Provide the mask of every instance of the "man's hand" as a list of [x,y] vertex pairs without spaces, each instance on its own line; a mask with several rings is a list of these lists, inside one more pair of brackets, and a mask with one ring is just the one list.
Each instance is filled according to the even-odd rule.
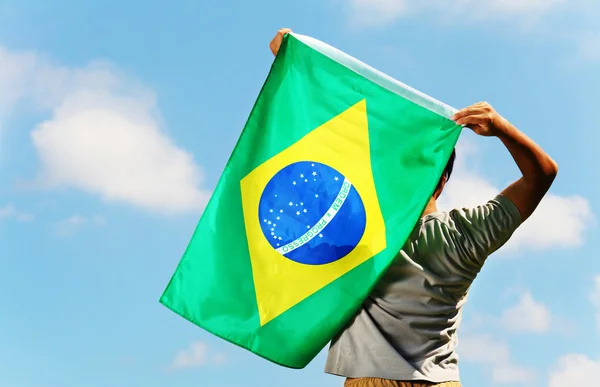
[[277,33],[270,43],[269,46],[274,56],[276,56],[279,50],[283,40],[283,37],[287,34],[292,32],[291,29],[287,28],[281,28]]
[[502,141],[514,159],[523,176],[500,193],[509,199],[516,205],[520,212],[523,220],[527,219],[534,211],[549,189],[558,172],[558,166],[542,148],[515,127],[507,120],[498,114],[489,104],[482,102],[463,109],[456,113],[452,118],[457,124],[467,126],[476,133],[483,136],[496,136]]
[[481,102],[465,108],[457,112],[452,118],[457,124],[466,126],[473,130],[477,134],[484,136],[497,136],[502,130],[508,126],[508,122],[501,116],[486,102]]

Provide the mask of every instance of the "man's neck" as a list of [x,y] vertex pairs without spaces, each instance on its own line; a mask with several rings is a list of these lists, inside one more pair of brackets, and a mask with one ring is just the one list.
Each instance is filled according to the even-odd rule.
[[432,196],[426,207],[421,217],[423,217],[429,214],[434,213],[438,211],[437,208],[436,201],[437,200],[433,197]]

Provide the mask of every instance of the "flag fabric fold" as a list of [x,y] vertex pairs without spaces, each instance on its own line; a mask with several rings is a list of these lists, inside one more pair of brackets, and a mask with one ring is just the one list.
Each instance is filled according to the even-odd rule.
[[234,150],[182,258],[160,300],[169,309],[211,333],[280,365],[293,368],[304,368],[350,319],[406,241],[431,196],[462,129],[449,119],[454,109],[391,78],[327,44],[303,35],[287,34]]

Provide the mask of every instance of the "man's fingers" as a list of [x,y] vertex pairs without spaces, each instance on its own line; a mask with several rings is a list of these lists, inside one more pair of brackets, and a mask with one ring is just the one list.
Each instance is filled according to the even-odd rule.
[[466,116],[471,115],[479,115],[489,111],[490,107],[487,102],[480,102],[464,108],[456,112],[451,119],[455,121]]
[[283,40],[284,35],[292,32],[291,29],[287,28],[283,28],[279,30],[278,31],[276,35],[270,43],[269,46],[274,56],[275,55],[276,56]]
[[278,35],[282,36],[282,37],[286,34],[290,33],[293,31],[289,28],[283,28],[278,31]]
[[477,115],[469,115],[461,117],[455,120],[456,124],[465,126],[483,124],[488,121],[488,117],[486,115],[478,114],[480,115],[475,114]]
[[470,106],[468,107],[460,110],[453,115],[452,120],[457,121],[457,120],[471,115],[475,115],[480,114],[482,110],[479,108],[474,106]]
[[467,109],[462,109],[458,111],[450,118],[454,121],[458,121],[457,120],[462,118],[468,114],[466,110]]
[[484,106],[477,106],[473,105],[458,111],[451,117],[452,121],[456,121],[462,118],[468,117],[471,116],[479,116],[486,115],[487,111]]

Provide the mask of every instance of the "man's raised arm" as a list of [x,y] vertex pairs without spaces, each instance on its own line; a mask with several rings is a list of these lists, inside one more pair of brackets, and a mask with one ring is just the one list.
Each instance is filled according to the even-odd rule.
[[483,136],[495,136],[501,140],[511,154],[523,176],[503,190],[501,194],[512,201],[519,209],[523,221],[529,217],[534,211],[551,186],[558,172],[558,167],[555,161],[533,141],[500,115],[485,101],[460,110],[453,116],[453,120],[458,124],[467,126],[476,133]]

